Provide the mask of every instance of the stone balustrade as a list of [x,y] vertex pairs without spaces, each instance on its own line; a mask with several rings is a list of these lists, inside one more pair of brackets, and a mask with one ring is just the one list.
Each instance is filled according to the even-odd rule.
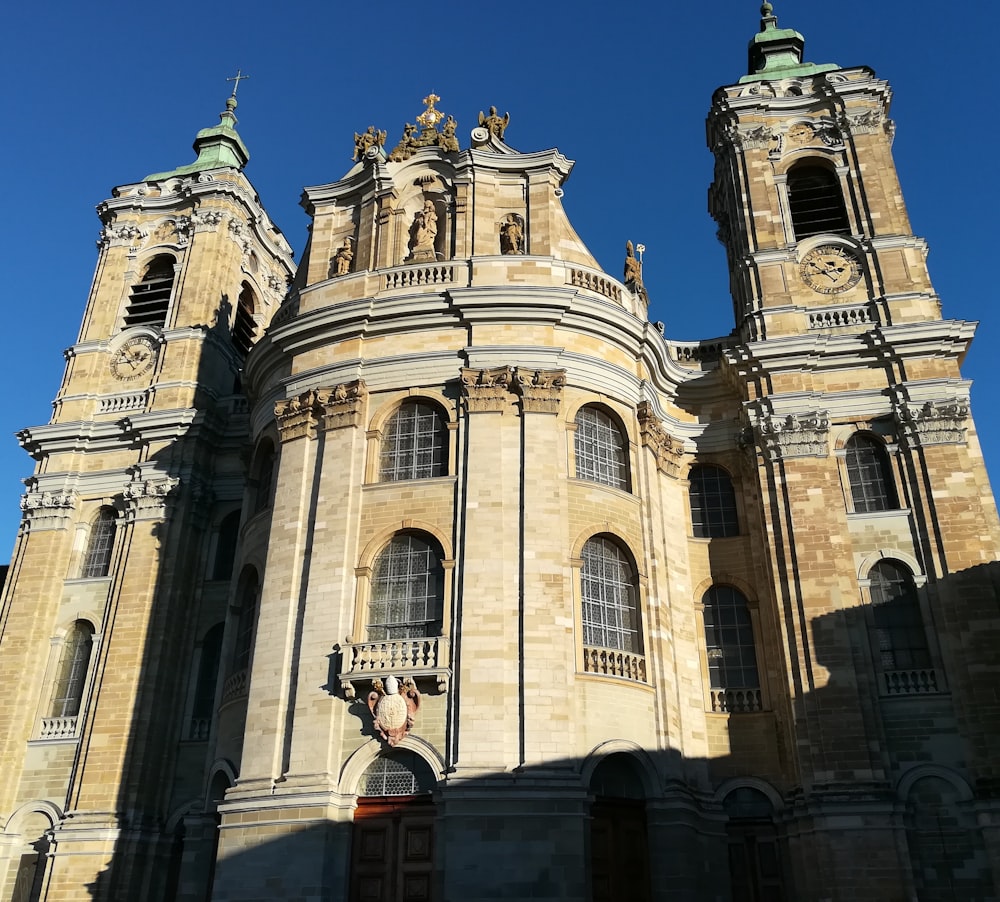
[[227,678],[223,686],[222,697],[222,704],[232,701],[247,694],[249,682],[249,673],[247,669],[243,669],[234,673]]
[[938,685],[935,670],[931,668],[885,671],[883,675],[883,694],[891,696],[925,694],[936,693],[940,691]]
[[454,282],[454,267],[450,264],[433,264],[429,265],[400,267],[384,272],[382,290],[392,290],[432,285],[450,284]]
[[725,689],[719,688],[711,690],[712,711],[719,713],[749,713],[763,710],[761,689],[757,688],[747,688]]
[[50,717],[42,718],[39,733],[39,739],[71,739],[76,737],[78,718],[74,716],[64,717]]
[[616,677],[646,683],[646,672],[644,656],[636,653],[606,648],[584,646],[584,672]]
[[374,679],[383,678],[391,674],[399,678],[410,677],[416,680],[423,676],[432,676],[436,679],[438,691],[446,690],[451,675],[448,639],[442,637],[398,639],[364,643],[346,643],[340,647],[341,661],[340,684],[347,698],[354,698],[356,694],[355,683],[368,683]]

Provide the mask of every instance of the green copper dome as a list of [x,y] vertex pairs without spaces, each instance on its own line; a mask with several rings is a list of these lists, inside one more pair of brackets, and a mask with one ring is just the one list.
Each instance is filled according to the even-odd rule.
[[197,133],[193,147],[198,156],[193,163],[166,172],[156,173],[146,176],[144,181],[155,181],[217,168],[234,168],[242,171],[249,159],[249,152],[235,128],[237,121],[234,113],[237,103],[235,96],[230,96],[226,102],[226,110],[220,114],[220,122],[218,126],[203,129]]
[[789,77],[806,76],[837,69],[839,65],[806,63],[802,62],[805,38],[795,30],[778,28],[772,5],[766,0],[761,7],[761,31],[750,41],[748,49],[748,74],[738,79],[740,83]]

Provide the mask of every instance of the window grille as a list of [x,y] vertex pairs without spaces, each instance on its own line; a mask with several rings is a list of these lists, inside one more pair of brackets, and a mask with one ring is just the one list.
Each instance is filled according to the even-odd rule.
[[890,462],[885,447],[878,441],[865,435],[855,434],[846,443],[846,463],[849,483],[855,512],[868,513],[896,509],[898,505]]
[[581,573],[582,621],[585,645],[638,653],[642,652],[641,643],[636,580],[633,566],[625,551],[612,540],[601,537],[594,537],[586,542],[582,551],[583,565]]
[[869,573],[874,633],[873,644],[883,669],[889,671],[927,668],[931,666],[931,658],[923,623],[915,584],[909,570],[899,562],[884,560],[877,563]]
[[60,660],[50,713],[50,717],[75,717],[79,714],[93,645],[94,628],[87,621],[77,620],[66,635]]
[[381,481],[394,481],[435,477],[445,475],[447,471],[447,428],[439,411],[434,405],[422,402],[404,402],[391,416],[386,426],[381,448],[379,477]]
[[705,637],[711,689],[724,691],[757,690],[760,685],[751,617],[745,596],[730,586],[721,585],[711,587],[703,598]]
[[97,578],[107,576],[110,568],[116,530],[116,520],[114,511],[109,508],[102,508],[92,527],[82,570],[82,578]]
[[441,635],[442,621],[444,574],[439,550],[415,535],[396,535],[379,556],[374,564],[367,627],[367,641],[380,641],[405,638],[418,638]]
[[715,466],[703,465],[692,469],[689,478],[690,485],[689,494],[692,518],[693,536],[707,538],[735,536],[739,534],[739,527],[735,492],[729,475],[724,469]]
[[850,234],[850,229],[840,185],[835,174],[822,166],[800,165],[789,170],[787,180],[789,203],[794,234],[797,241],[818,234]]
[[381,755],[370,764],[362,776],[358,791],[359,796],[399,796],[431,793],[436,784],[433,772],[425,760],[412,751],[401,749],[388,754]]
[[135,284],[131,290],[129,303],[124,322],[125,328],[138,325],[146,325],[162,327],[165,323],[174,280],[174,270],[175,260],[169,256],[164,255],[154,258],[148,265],[141,281]]
[[575,448],[576,478],[589,480],[628,491],[627,457],[625,440],[618,425],[611,416],[597,408],[588,406],[580,409],[576,417]]

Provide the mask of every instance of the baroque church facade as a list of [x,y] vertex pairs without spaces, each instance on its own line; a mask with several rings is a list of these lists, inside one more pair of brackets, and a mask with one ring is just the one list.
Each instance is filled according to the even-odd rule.
[[926,244],[912,232],[893,162],[889,86],[869,69],[804,63],[802,35],[780,27],[766,2],[745,78],[715,91],[706,129],[716,165],[708,199],[730,270],[736,328],[722,339],[674,342],[649,320],[640,258],[629,245],[623,279],[603,272],[570,224],[559,199],[573,163],[556,150],[520,153],[507,143],[508,118],[490,108],[464,148],[433,94],[394,148],[376,128],[356,136],[355,164],[340,181],[305,190],[311,238],[298,266],[248,180],[231,97],[219,125],[197,133],[197,162],[120,187],[98,208],[104,226],[92,290],[49,422],[18,434],[35,463],[3,602],[0,649],[0,885],[11,900],[718,900],[997,900],[1000,896],[998,520],[959,367],[976,324],[944,318],[925,265]]

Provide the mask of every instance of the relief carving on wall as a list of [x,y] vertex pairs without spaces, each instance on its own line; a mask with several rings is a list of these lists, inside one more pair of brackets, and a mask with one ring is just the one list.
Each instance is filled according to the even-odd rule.
[[462,395],[468,413],[485,412],[503,412],[507,404],[508,394],[512,377],[511,368],[506,366],[487,369],[477,369],[463,368],[461,372]]
[[566,373],[565,369],[549,370],[523,370],[518,367],[513,376],[513,389],[521,398],[523,412],[532,412],[557,414],[562,390],[566,383]]
[[405,678],[401,681],[389,674],[384,681],[377,679],[372,682],[373,690],[368,696],[367,702],[372,715],[375,728],[383,739],[391,746],[397,746],[414,725],[417,712],[420,706],[420,694],[411,678]]
[[826,411],[812,411],[814,412],[790,414],[783,416],[768,413],[758,414],[754,428],[757,440],[763,451],[773,460],[808,456],[825,457],[829,453],[828,442],[829,418]]
[[911,446],[924,446],[938,444],[958,444],[965,443],[969,410],[969,400],[957,398],[921,402],[898,401],[895,408],[895,418],[902,428],[903,439]]
[[664,429],[661,421],[654,412],[649,401],[641,401],[637,409],[642,444],[654,453],[658,470],[675,479],[679,474],[681,458],[683,454],[682,443],[670,437]]

